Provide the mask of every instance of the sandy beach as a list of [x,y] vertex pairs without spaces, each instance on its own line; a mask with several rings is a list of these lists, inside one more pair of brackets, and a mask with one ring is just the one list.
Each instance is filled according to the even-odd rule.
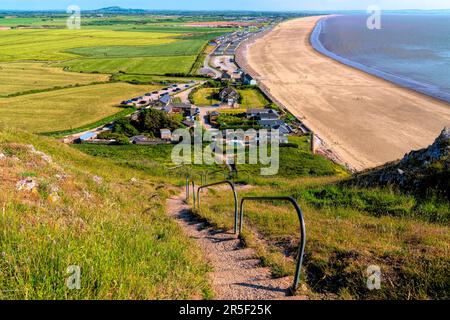
[[441,101],[398,86],[387,81],[342,64],[315,51],[310,44],[309,37],[314,27],[321,17],[308,17],[284,22],[260,38],[241,47],[237,56],[238,63],[257,79],[276,100],[288,109],[318,135],[333,151],[340,159],[356,170],[369,168],[401,158],[409,151],[422,148],[431,144],[445,126],[450,126],[450,105]]

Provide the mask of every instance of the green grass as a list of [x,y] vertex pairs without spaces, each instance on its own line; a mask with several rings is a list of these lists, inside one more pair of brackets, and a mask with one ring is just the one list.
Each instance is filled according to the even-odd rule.
[[221,102],[217,99],[213,97],[219,92],[219,89],[211,88],[200,88],[194,92],[192,98],[192,103],[199,106],[206,105],[220,104]]
[[106,75],[72,73],[64,72],[61,68],[49,67],[39,63],[4,63],[0,65],[0,97],[5,96],[29,92],[32,90],[47,90],[56,87],[63,87],[73,85],[83,85],[95,82],[101,82],[108,81],[109,77]]
[[132,57],[148,57],[171,56],[189,56],[198,55],[201,51],[205,42],[201,40],[180,40],[178,41],[166,44],[146,46],[104,46],[81,48],[72,49],[67,52],[83,56],[99,58]]
[[137,108],[129,107],[130,108],[125,108],[115,114],[102,119],[92,123],[80,127],[67,130],[58,131],[44,132],[38,134],[42,135],[55,138],[61,138],[78,133],[90,130],[123,118],[137,111]]
[[[174,221],[165,214],[165,199],[172,194],[179,192],[165,182],[152,178],[142,172],[118,166],[107,160],[91,157],[49,139],[41,138],[18,131],[3,129],[0,133],[0,149],[8,158],[0,160],[2,167],[2,191],[0,195],[2,210],[0,217],[0,245],[2,253],[0,257],[0,299],[190,299],[211,297],[211,290],[205,275],[209,269],[202,259],[192,240],[188,239]],[[70,290],[66,287],[67,269],[71,264],[81,267],[81,290]],[[34,192],[16,191],[16,184],[24,175],[33,177],[39,185]],[[53,162],[49,163],[29,148],[30,144],[51,157]],[[102,178],[100,183],[94,182],[94,175]],[[57,194],[59,200],[52,201]]]
[[77,30],[59,29],[55,30],[47,29],[19,29],[2,31],[2,37],[0,37],[0,61],[4,61],[8,62],[22,60],[54,61],[72,59],[76,58],[79,56],[66,52],[71,49],[83,47],[114,46],[119,43],[122,46],[130,45],[131,46],[141,45],[141,46],[166,44],[176,41],[173,34],[130,32],[125,31],[121,32],[108,30],[91,30],[85,29]]
[[152,91],[161,86],[136,86],[124,83],[111,83],[60,90],[10,98],[0,99],[0,123],[6,124],[10,126],[25,129],[32,132],[43,132],[67,130],[87,125],[110,116],[123,110],[117,106],[124,100]]
[[242,90],[238,90],[238,91],[242,98],[241,105],[242,107],[247,108],[262,108],[268,106],[270,103],[263,95],[259,90],[260,89],[244,89]]
[[68,67],[71,71],[80,72],[86,72],[90,73],[95,72],[108,74],[122,72],[122,73],[159,75],[181,73],[189,73],[193,64],[196,60],[196,56],[170,56],[166,57],[145,57],[123,58],[106,58],[73,60],[59,64],[59,66]]
[[150,84],[153,83],[185,83],[189,82],[193,80],[204,80],[204,78],[198,77],[177,77],[165,76],[151,75],[129,74],[115,74],[112,78],[116,81],[120,81],[132,83]]

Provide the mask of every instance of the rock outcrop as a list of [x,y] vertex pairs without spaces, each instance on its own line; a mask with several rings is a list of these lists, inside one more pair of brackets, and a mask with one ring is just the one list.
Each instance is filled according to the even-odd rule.
[[407,154],[399,161],[393,162],[377,168],[356,174],[349,182],[351,184],[365,187],[388,186],[386,185],[396,186],[406,191],[425,193],[432,191],[450,198],[450,128],[445,128],[434,142],[434,143],[427,148],[411,152]]

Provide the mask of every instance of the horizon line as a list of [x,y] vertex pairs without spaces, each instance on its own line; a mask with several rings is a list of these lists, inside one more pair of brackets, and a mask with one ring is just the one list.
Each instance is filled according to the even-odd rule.
[[[93,9],[86,9],[81,11],[99,11],[110,8],[115,8],[125,10],[140,10],[150,12],[176,11],[183,12],[253,12],[251,13],[258,12],[296,13],[311,12],[367,12],[363,9],[321,9],[323,10],[315,9],[293,10],[270,10],[266,9],[254,10],[230,9],[154,9],[132,8],[128,8],[112,6],[110,7],[104,7]],[[50,12],[64,11],[68,10],[64,8],[44,9],[4,9],[0,8],[0,11],[6,11],[29,12]],[[418,9],[410,8],[408,9],[387,9],[381,11],[388,12],[415,11],[450,11],[450,8],[430,9]]]

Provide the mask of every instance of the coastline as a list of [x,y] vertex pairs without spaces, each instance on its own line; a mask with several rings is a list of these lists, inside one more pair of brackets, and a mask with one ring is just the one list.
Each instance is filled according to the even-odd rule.
[[400,158],[411,150],[427,147],[445,126],[450,125],[450,104],[400,86],[335,60],[315,50],[311,43],[311,36],[317,24],[324,16],[317,16],[289,20],[278,25],[268,33],[249,40],[240,47],[236,58],[239,65],[254,77],[260,85],[275,101],[291,112],[323,141],[325,151],[339,162],[344,163],[351,169],[362,170],[374,167]]
[[449,103],[450,103],[450,93],[443,92],[436,86],[404,77],[384,71],[377,69],[373,67],[356,62],[328,50],[323,44],[320,39],[322,28],[327,19],[331,18],[333,16],[327,16],[319,20],[311,33],[310,40],[312,47],[319,52],[343,64],[360,70],[364,72],[401,86],[443,101]]

